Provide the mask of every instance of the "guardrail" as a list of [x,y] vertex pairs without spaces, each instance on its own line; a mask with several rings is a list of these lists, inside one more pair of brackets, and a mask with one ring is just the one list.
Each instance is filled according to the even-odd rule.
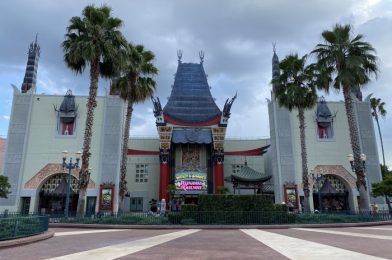
[[30,215],[22,215],[15,213],[11,214],[7,213],[8,214],[0,214],[0,240],[7,240],[25,237],[39,234],[44,232],[48,230],[49,216],[40,216],[32,214]]
[[191,211],[187,212],[167,212],[163,214],[148,212],[132,212],[113,214],[97,214],[86,217],[77,217],[75,216],[66,218],[62,215],[50,215],[50,223],[69,223],[92,224],[118,224],[141,225],[168,225],[173,224],[192,225],[196,224],[211,225],[269,225],[292,224],[313,224],[344,223],[375,222],[381,221],[392,220],[392,216],[389,211],[369,212],[347,212],[313,213],[299,213],[279,212],[229,211]]

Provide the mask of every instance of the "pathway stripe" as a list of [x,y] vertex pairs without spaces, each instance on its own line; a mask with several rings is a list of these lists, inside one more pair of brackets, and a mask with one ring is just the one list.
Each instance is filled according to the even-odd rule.
[[388,231],[392,230],[392,227],[384,227],[382,228],[378,227],[355,227],[355,229],[359,229],[370,230],[384,230]]
[[152,237],[123,243],[90,250],[58,257],[50,258],[50,260],[56,259],[57,260],[64,259],[71,260],[75,259],[92,260],[109,260],[114,259],[128,255],[157,245],[168,242],[175,239],[200,231],[201,230],[195,229],[191,229],[156,236]]
[[127,229],[110,229],[106,230],[98,230],[80,231],[75,231],[61,232],[57,232],[53,235],[56,236],[60,236],[77,235],[85,234],[96,233],[113,232],[120,231],[124,231]]
[[368,260],[385,259],[348,250],[335,247],[314,242],[278,234],[255,229],[241,229],[241,231],[266,245],[274,250],[287,257],[294,260],[311,260],[315,259],[320,260],[339,260],[343,259],[348,260],[360,260],[364,259]]
[[392,236],[378,235],[370,234],[356,233],[350,232],[346,232],[327,230],[316,229],[306,228],[294,228],[292,229],[298,230],[315,232],[331,234],[349,236],[366,238],[381,239],[388,240],[392,240]]

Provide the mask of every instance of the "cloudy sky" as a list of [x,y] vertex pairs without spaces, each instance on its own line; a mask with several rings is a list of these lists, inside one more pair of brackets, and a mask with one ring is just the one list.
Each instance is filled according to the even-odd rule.
[[[123,1],[117,0],[101,2],[75,0],[63,1],[41,0],[1,0],[0,5],[0,85],[0,136],[7,136],[12,96],[11,83],[20,86],[23,80],[29,43],[33,41],[36,33],[41,47],[41,56],[38,69],[37,92],[49,94],[63,94],[70,88],[75,94],[88,95],[88,73],[77,75],[67,69],[63,61],[63,53],[60,46],[64,38],[65,30],[72,16],[80,16],[84,6],[91,3],[98,5],[108,3],[113,9],[113,14],[124,21],[123,32],[129,41],[144,45],[156,54],[156,66],[161,70],[156,79],[158,84],[157,94],[164,106],[170,93],[170,87],[173,83],[177,62],[176,50],[183,49],[183,62],[199,62],[198,51],[205,50],[205,67],[212,93],[219,107],[223,107],[224,101],[238,92],[238,98],[232,108],[232,114],[227,136],[244,138],[261,137],[269,137],[269,128],[266,99],[270,96],[272,42],[276,42],[277,53],[281,59],[288,54],[296,52],[303,55],[311,51],[317,43],[321,42],[321,31],[332,28],[335,23],[349,23],[353,25],[355,34],[361,33],[376,48],[379,59],[380,72],[378,78],[363,89],[364,96],[373,93],[387,103],[386,109],[392,115],[392,21],[392,0],[318,0],[308,1],[302,0],[226,1],[214,0]],[[152,113],[152,105],[150,101],[136,106],[132,123],[131,136],[156,136],[155,120]],[[392,166],[392,149],[388,144],[392,143],[392,121],[389,114],[386,119],[381,121],[388,164]],[[100,80],[99,93],[103,96],[109,84],[105,80]],[[326,96],[327,100],[342,100],[341,94]]]

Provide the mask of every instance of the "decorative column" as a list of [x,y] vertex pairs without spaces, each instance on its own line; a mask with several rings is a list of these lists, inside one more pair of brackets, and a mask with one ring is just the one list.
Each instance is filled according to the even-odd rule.
[[218,186],[224,186],[224,167],[223,169],[224,154],[223,150],[219,151],[220,152],[215,151],[214,156],[214,191],[216,194]]
[[169,184],[170,168],[169,159],[169,155],[161,152],[160,157],[160,182],[159,197],[159,201],[161,201],[164,197],[167,203],[168,203],[169,197],[169,195],[167,191],[167,187]]

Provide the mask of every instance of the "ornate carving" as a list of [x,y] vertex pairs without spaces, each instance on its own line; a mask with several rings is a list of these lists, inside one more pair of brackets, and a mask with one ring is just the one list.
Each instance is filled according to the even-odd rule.
[[213,157],[214,163],[218,164],[222,164],[224,161],[224,153],[223,149],[221,150],[215,150],[214,153]]
[[225,103],[224,106],[223,111],[222,113],[223,117],[229,118],[231,113],[230,114],[231,107],[233,103],[237,97],[237,92],[234,97],[230,99],[228,98]]
[[161,149],[160,158],[160,163],[163,164],[167,164],[169,160],[169,154],[167,152],[163,152]]
[[[68,174],[68,170],[63,168],[62,164],[61,164],[50,163],[45,165],[42,169],[29,180],[25,183],[24,188],[29,189],[37,189],[50,177],[59,173]],[[78,179],[79,179],[79,171],[78,169],[74,169],[71,171],[71,175]],[[96,188],[96,183],[92,180],[90,178],[90,181],[88,185],[88,188],[92,189]]]
[[316,173],[324,175],[331,175],[339,177],[343,180],[349,185],[352,190],[356,190],[356,178],[348,171],[341,165],[317,165],[314,169],[314,173]]

